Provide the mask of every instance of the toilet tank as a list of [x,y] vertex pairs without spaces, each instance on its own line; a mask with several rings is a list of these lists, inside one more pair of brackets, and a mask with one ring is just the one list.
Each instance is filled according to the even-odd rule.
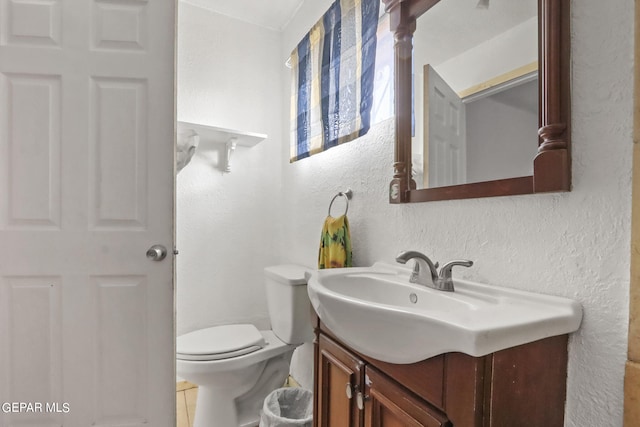
[[301,344],[305,342],[311,342],[313,338],[313,332],[311,322],[311,306],[308,296],[305,275],[306,268],[295,265],[278,265],[265,268],[264,272],[267,300],[272,329],[276,336],[287,344]]

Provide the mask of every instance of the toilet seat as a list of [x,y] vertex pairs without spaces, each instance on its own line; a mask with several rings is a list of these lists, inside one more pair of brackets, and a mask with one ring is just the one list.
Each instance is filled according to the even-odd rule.
[[261,349],[267,344],[263,336],[252,324],[240,324],[236,325],[225,325],[212,327],[194,331],[178,337],[177,340],[177,358],[182,360],[203,361],[208,361],[226,359],[245,355]]

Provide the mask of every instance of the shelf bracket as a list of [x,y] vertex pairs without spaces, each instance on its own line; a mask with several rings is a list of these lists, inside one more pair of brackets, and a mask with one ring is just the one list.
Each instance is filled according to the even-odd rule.
[[228,173],[231,172],[231,160],[232,154],[235,150],[237,145],[237,137],[233,137],[229,139],[229,140],[226,144],[227,149],[225,173],[226,172]]

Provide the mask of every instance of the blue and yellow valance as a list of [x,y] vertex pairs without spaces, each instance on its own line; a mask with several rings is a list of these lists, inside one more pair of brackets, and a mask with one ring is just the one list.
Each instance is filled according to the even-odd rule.
[[376,34],[379,12],[380,0],[336,0],[320,20],[316,23],[291,54],[292,73],[291,124],[291,162],[323,151],[366,134],[370,128],[376,49]]

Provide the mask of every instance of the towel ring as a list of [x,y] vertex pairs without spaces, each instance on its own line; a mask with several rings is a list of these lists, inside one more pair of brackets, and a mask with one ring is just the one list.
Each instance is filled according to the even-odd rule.
[[346,204],[345,211],[343,215],[346,215],[348,211],[349,205],[349,200],[351,199],[352,195],[352,191],[349,189],[344,192],[340,192],[335,195],[332,199],[329,205],[328,211],[328,215],[331,216],[331,209],[334,202],[338,197],[344,197],[346,200]]

